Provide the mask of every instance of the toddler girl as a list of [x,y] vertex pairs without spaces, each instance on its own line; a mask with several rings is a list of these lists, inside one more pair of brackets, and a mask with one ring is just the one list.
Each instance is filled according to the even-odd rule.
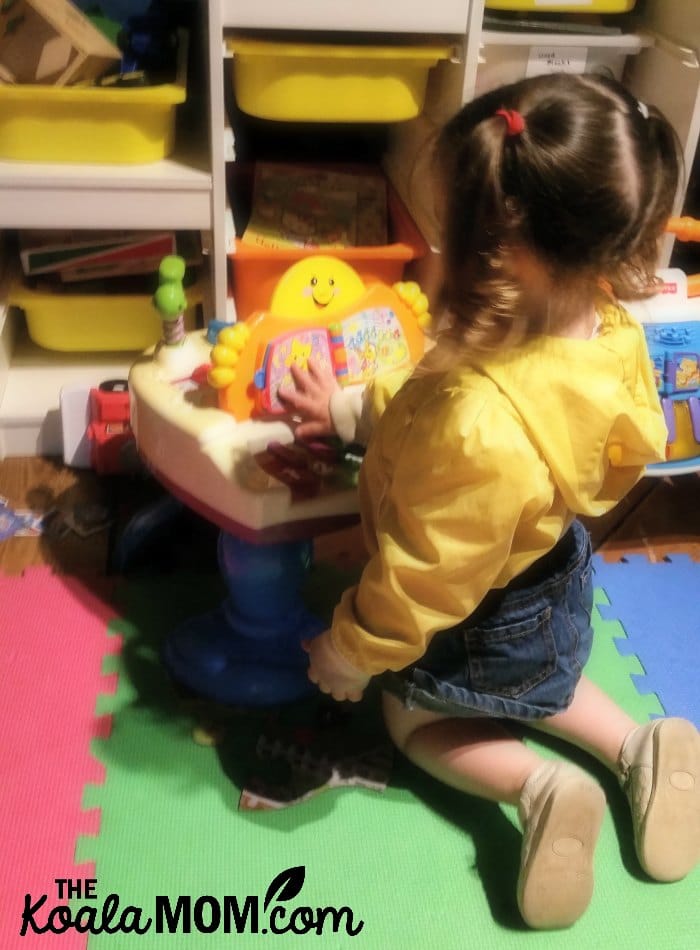
[[[676,138],[667,121],[616,83],[596,76],[556,74],[520,81],[472,100],[446,125],[437,143],[442,229],[443,300],[448,324],[433,348],[376,421],[361,471],[360,504],[369,559],[357,586],[345,592],[334,613],[331,629],[307,643],[310,679],[337,700],[359,700],[371,677],[381,677],[386,727],[398,747],[417,765],[458,790],[518,806],[524,832],[517,897],[523,918],[532,928],[566,928],[585,911],[592,893],[592,858],[605,806],[603,791],[587,773],[563,761],[546,760],[508,731],[508,720],[518,720],[589,751],[618,775],[630,802],[637,852],[644,871],[659,881],[675,881],[690,872],[700,858],[700,736],[692,722],[663,718],[640,726],[581,673],[591,650],[591,542],[576,516],[599,516],[612,508],[640,478],[646,465],[664,459],[666,433],[642,330],[618,301],[652,294],[659,240],[672,207],[681,165]],[[309,433],[329,429],[337,385],[316,373],[295,373],[296,391],[283,394]],[[378,385],[364,396],[364,422],[377,416]]]

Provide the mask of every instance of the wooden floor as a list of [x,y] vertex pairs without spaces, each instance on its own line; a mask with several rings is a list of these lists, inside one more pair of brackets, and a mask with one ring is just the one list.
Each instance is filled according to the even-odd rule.
[[[56,572],[83,575],[102,575],[115,572],[114,552],[135,517],[168,496],[144,474],[101,477],[90,471],[68,469],[53,458],[10,458],[0,462],[0,494],[14,510],[27,510],[48,515],[42,532],[36,536],[10,537],[0,541],[0,571],[14,575],[33,565],[50,565]],[[700,474],[665,479],[645,478],[612,514],[588,524],[596,549],[613,561],[629,553],[642,553],[654,561],[674,553],[685,553],[700,562]],[[170,570],[181,561],[184,566],[210,561],[214,566],[216,529],[185,510],[148,543],[144,561],[152,571]],[[359,526],[317,538],[316,556],[342,567],[356,566],[364,557]]]

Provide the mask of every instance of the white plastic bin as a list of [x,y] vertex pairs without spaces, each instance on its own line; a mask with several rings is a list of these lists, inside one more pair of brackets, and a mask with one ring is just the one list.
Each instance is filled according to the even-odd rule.
[[483,32],[476,79],[475,95],[481,94],[502,85],[531,76],[552,72],[591,73],[602,73],[618,79],[622,78],[627,57],[638,53],[647,41],[636,34],[626,34],[618,36],[596,36],[585,34],[544,34],[494,31]]

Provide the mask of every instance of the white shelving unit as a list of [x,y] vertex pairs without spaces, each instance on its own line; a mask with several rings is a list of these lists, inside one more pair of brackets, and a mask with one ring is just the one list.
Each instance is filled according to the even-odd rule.
[[[213,123],[203,121],[200,132],[178,146],[169,159],[145,164],[84,164],[0,161],[0,230],[15,229],[168,229],[202,231],[209,246],[213,232],[211,151],[207,133]],[[7,290],[0,291],[0,459],[12,455],[61,455],[63,450],[59,406],[63,386],[95,386],[108,378],[126,378],[137,353],[62,353],[44,349],[31,342],[20,314],[5,305]],[[207,4],[201,0],[201,15],[206,20]],[[13,277],[6,275],[6,286]]]
[[203,159],[194,156],[189,160],[176,158],[145,165],[73,165],[0,162],[0,212],[3,228],[93,228],[106,225],[112,228],[172,228],[206,230],[210,228],[211,174]]
[[3,331],[3,343],[7,342],[9,354],[9,367],[2,392],[2,408],[0,418],[0,458],[8,456],[61,455],[63,446],[60,413],[60,391],[67,384],[89,388],[109,379],[126,379],[134,354],[55,353],[49,354],[31,341],[17,315],[10,313]]
[[[0,162],[0,223],[3,229],[42,228],[106,228],[123,229],[155,228],[211,231],[212,174],[201,156],[187,160],[178,157],[146,165],[73,165]],[[67,384],[93,386],[112,376],[125,378],[136,354],[122,353],[107,356],[88,353],[65,354],[44,350],[31,342],[16,314],[7,313],[1,325],[3,358],[0,369],[0,459],[9,455],[62,455],[62,441],[58,413],[60,389]]]
[[[682,144],[687,172],[692,168],[700,134],[700,4],[693,0],[640,0],[638,12],[615,21],[621,25],[618,35],[580,32],[566,33],[515,31],[484,26],[484,0],[471,0],[461,67],[450,64],[438,67],[430,95],[420,118],[396,128],[386,164],[394,183],[430,240],[431,221],[411,180],[421,180],[416,173],[429,142],[446,117],[465,102],[489,88],[523,77],[532,67],[536,51],[551,50],[552,68],[608,72],[620,76],[631,91],[643,102],[653,103],[663,111],[674,125]],[[667,265],[674,241],[669,237],[663,250],[661,264]],[[685,196],[685,187],[679,191],[674,212],[681,213]]]
[[[452,61],[441,63],[431,73],[425,107],[419,118],[394,125],[383,165],[426,237],[431,240],[431,216],[418,183],[429,139],[445,118],[489,84],[504,80],[503,72],[493,69],[493,51],[508,48],[524,70],[534,47],[585,48],[586,67],[618,52],[626,56],[624,80],[637,97],[660,107],[674,124],[683,145],[688,171],[692,166],[700,134],[700,3],[694,0],[639,0],[639,16],[625,18],[625,31],[614,37],[578,32],[575,36],[485,29],[483,0],[406,0],[399,6],[363,0],[347,3],[336,0],[210,0],[201,2],[207,58],[208,133],[168,160],[138,167],[31,164],[0,162],[0,229],[47,227],[98,228],[171,228],[200,230],[206,239],[210,285],[208,313],[222,319],[236,318],[227,277],[232,224],[226,185],[226,160],[236,153],[227,130],[226,102],[225,37],[238,31],[303,32],[309,40],[335,31],[448,38],[458,52]],[[32,345],[18,320],[3,309],[0,289],[0,455],[60,453],[60,431],[53,425],[60,387],[84,379],[90,386],[111,375],[124,375],[134,355],[54,354]],[[581,68],[580,52],[568,68]],[[685,194],[679,192],[676,211],[681,211]],[[664,253],[667,261],[673,244],[669,240]]]
[[433,0],[429,3],[419,0],[405,0],[400,4],[377,4],[375,0],[355,0],[351,3],[340,0],[295,0],[294,4],[285,0],[266,0],[265,4],[257,0],[220,0],[222,26],[232,28],[319,31],[329,32],[340,31],[403,33],[431,33],[466,34],[468,20],[469,0]]

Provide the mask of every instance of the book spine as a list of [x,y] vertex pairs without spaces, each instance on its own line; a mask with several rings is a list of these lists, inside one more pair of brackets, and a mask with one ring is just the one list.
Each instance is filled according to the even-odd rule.
[[341,323],[335,323],[330,325],[328,329],[331,357],[333,364],[334,371],[340,385],[346,385],[348,381],[348,367],[346,350],[342,327]]

